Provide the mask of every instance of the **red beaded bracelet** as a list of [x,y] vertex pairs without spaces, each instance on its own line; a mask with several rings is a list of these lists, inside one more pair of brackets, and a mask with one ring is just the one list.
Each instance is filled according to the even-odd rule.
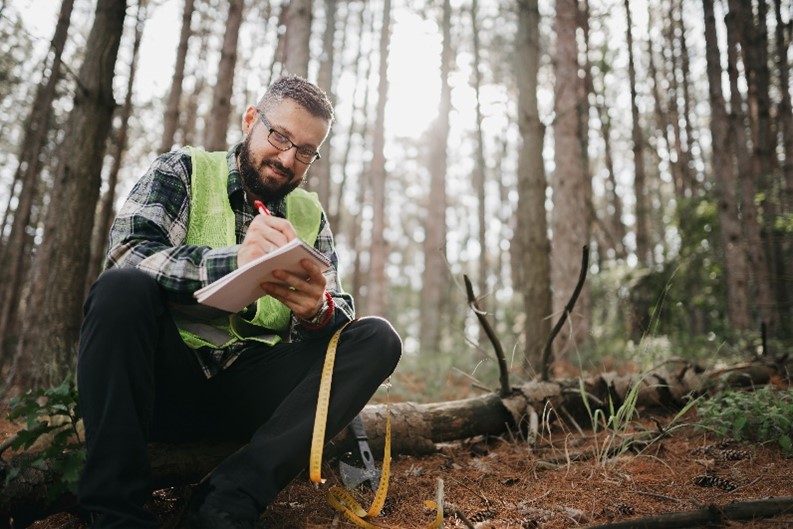
[[326,302],[320,310],[319,313],[323,315],[321,321],[315,323],[311,320],[317,319],[316,316],[310,320],[307,320],[300,318],[301,324],[308,329],[312,329],[313,330],[321,328],[328,324],[332,318],[335,308],[335,303],[330,293],[326,291],[324,293]]

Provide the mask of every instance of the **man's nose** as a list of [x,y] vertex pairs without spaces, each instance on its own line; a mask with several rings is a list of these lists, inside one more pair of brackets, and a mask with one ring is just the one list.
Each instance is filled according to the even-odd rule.
[[295,164],[297,151],[296,146],[293,146],[288,149],[280,152],[278,158],[281,163],[286,167],[292,168]]

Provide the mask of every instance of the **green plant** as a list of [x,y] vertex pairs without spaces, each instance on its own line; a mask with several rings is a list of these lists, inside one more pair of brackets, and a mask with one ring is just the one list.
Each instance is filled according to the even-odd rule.
[[24,421],[25,425],[16,435],[8,446],[15,450],[27,450],[33,447],[34,451],[27,457],[16,458],[6,477],[6,484],[18,476],[24,468],[50,468],[57,479],[48,490],[49,499],[54,499],[65,491],[75,492],[80,473],[85,459],[85,453],[78,425],[80,418],[77,402],[77,389],[71,375],[57,387],[29,391],[23,395],[10,400],[8,419],[12,421]]
[[700,403],[698,408],[699,428],[712,431],[720,436],[730,437],[738,441],[745,440],[759,442],[775,442],[787,455],[793,455],[793,390],[776,388],[772,386],[765,386],[752,390],[728,390]]
[[[637,405],[640,391],[645,382],[644,376],[635,381],[628,391],[621,405],[616,409],[612,398],[609,394],[608,405],[608,417],[602,408],[593,409],[589,401],[590,397],[585,390],[583,379],[579,379],[579,389],[584,406],[589,416],[592,425],[594,440],[595,458],[604,466],[629,450],[643,451],[662,437],[683,426],[679,421],[700,399],[690,399],[683,407],[669,422],[666,426],[654,432],[648,431],[642,432],[638,435],[630,435],[629,429],[638,416]],[[601,425],[606,434],[601,442],[599,439],[599,429]]]
[[[622,404],[616,410],[610,394],[608,401],[608,417],[601,407],[593,409],[589,402],[589,398],[584,386],[583,379],[579,378],[579,388],[584,406],[589,416],[591,423],[595,440],[595,456],[600,463],[604,464],[627,451],[631,446],[631,441],[624,439],[630,425],[637,414],[636,405],[640,388],[643,382],[643,378],[636,381],[627,393]],[[599,440],[599,429],[601,425],[606,434],[602,441]]]

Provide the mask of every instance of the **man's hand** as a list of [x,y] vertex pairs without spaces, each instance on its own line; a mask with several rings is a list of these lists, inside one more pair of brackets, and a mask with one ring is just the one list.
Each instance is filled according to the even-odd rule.
[[304,259],[301,264],[308,275],[307,279],[282,270],[277,270],[273,274],[277,279],[284,281],[286,285],[268,282],[261,285],[267,294],[280,301],[290,308],[297,317],[307,320],[315,316],[322,307],[325,299],[326,280],[320,268],[308,259]]
[[237,255],[237,265],[240,267],[255,259],[280,247],[297,237],[296,233],[292,225],[288,220],[279,217],[263,215],[257,215],[250,224]]

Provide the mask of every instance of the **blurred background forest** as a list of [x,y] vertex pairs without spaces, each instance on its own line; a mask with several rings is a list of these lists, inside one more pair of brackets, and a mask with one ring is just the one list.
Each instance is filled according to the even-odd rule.
[[643,370],[672,356],[726,361],[766,352],[790,351],[793,338],[793,122],[790,70],[792,1],[751,0],[514,0],[0,0],[0,391],[56,384],[73,368],[85,291],[101,270],[106,234],[115,210],[157,154],[187,143],[221,151],[241,139],[240,120],[245,106],[257,101],[270,81],[286,71],[305,76],[322,86],[336,104],[337,120],[319,161],[311,167],[306,186],[320,194],[337,237],[344,286],[355,295],[359,315],[381,314],[392,320],[406,343],[404,396],[421,401],[450,394],[450,385],[469,386],[471,377],[490,387],[498,375],[491,347],[468,303],[462,277],[466,274],[506,351],[511,368],[525,379],[535,375],[549,333],[575,288],[585,245],[589,256],[586,285],[555,343],[556,373],[630,365]]

